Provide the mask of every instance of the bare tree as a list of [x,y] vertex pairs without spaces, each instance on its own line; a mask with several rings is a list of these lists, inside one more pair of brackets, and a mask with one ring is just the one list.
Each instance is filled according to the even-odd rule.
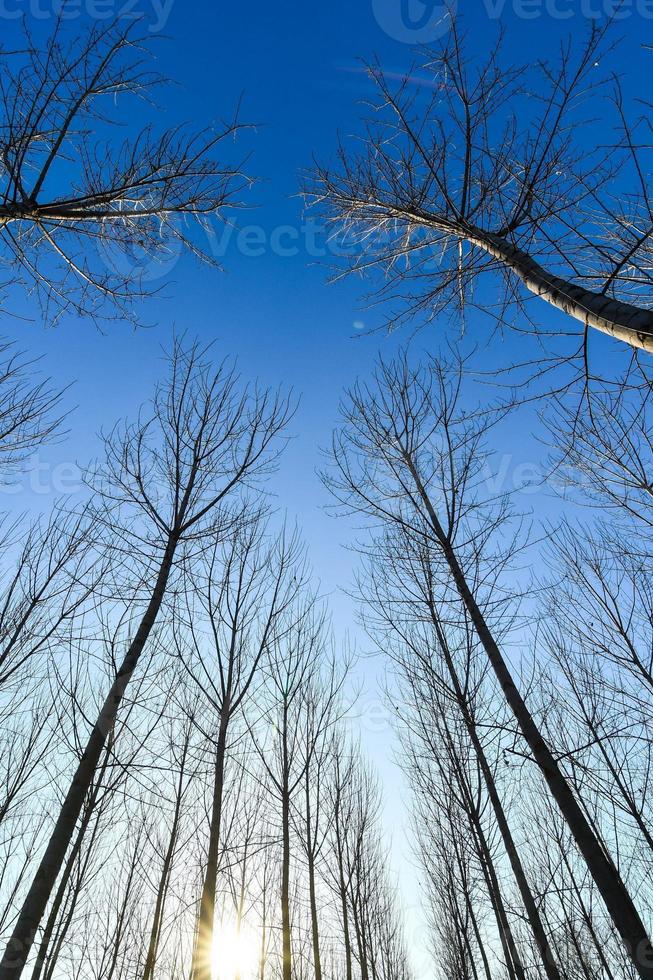
[[327,787],[327,797],[329,808],[333,816],[332,833],[330,837],[330,849],[334,859],[333,865],[327,864],[327,869],[331,868],[330,882],[336,893],[339,906],[339,917],[345,965],[345,980],[352,980],[354,961],[349,908],[349,891],[350,877],[348,857],[347,828],[349,824],[351,799],[350,793],[355,771],[355,758],[350,748],[334,740],[330,777]]
[[[461,839],[460,828],[452,812],[445,820],[441,819],[436,823],[427,839],[421,834],[420,862],[425,872],[433,955],[439,965],[445,980],[468,980],[483,977],[487,980],[492,980],[493,973],[488,952],[489,943],[482,933],[483,903],[479,900],[477,874],[470,850]],[[420,826],[428,811],[418,817]],[[507,965],[512,969],[512,961],[508,960]]]
[[[474,291],[488,297],[483,310],[505,325],[508,305],[518,304],[520,333],[529,328],[529,312],[523,301],[525,289],[582,325],[572,353],[584,360],[588,332],[596,330],[611,335],[634,349],[653,350],[653,314],[651,310],[651,244],[653,208],[647,179],[646,120],[630,119],[617,81],[600,76],[596,68],[606,52],[605,28],[594,26],[586,43],[575,52],[571,42],[563,45],[558,66],[541,61],[527,67],[505,62],[499,39],[483,62],[469,63],[458,19],[451,15],[451,29],[441,47],[425,55],[419,75],[409,73],[398,83],[376,63],[368,71],[379,94],[359,152],[341,147],[337,167],[319,167],[307,191],[344,233],[362,245],[352,264],[357,272],[381,265],[386,276],[381,292],[408,305],[408,316],[424,310],[429,318],[474,303]],[[477,280],[486,273],[497,274],[505,287],[496,296],[478,288]],[[602,123],[594,136],[588,117],[600,102]],[[548,329],[530,320],[533,330],[543,337]],[[565,322],[551,334],[570,335]],[[563,341],[558,356],[573,356]],[[611,122],[614,136],[605,138]]]
[[282,850],[281,859],[281,897],[282,967],[283,980],[292,980],[293,972],[291,894],[291,848],[292,814],[296,794],[300,791],[324,732],[335,725],[342,709],[340,697],[346,674],[346,664],[341,670],[334,655],[328,655],[325,614],[317,608],[315,598],[300,594],[294,604],[286,613],[286,629],[270,646],[268,653],[268,703],[263,706],[263,728],[251,728],[255,748],[260,759],[269,788],[279,803]]
[[46,316],[52,320],[67,311],[95,318],[106,314],[130,315],[130,300],[146,295],[151,286],[141,273],[144,264],[165,259],[174,243],[210,260],[208,252],[193,239],[191,226],[223,212],[242,188],[238,166],[222,164],[213,154],[238,131],[238,121],[204,127],[194,133],[180,126],[157,134],[150,125],[117,143],[110,124],[129,120],[130,100],[145,100],[163,81],[148,65],[147,38],[137,35],[134,23],[95,26],[82,37],[67,37],[63,20],[58,20],[43,50],[27,32],[24,51],[0,53],[0,246],[13,280],[36,292]]
[[113,739],[109,738],[97,774],[84,805],[77,834],[69,853],[55,894],[39,944],[36,960],[31,976],[33,980],[38,980],[42,976],[51,976],[70,929],[92,853],[92,846],[82,852],[83,844],[92,844],[100,825],[98,817],[111,794],[102,794],[102,784],[106,777],[113,750]]
[[[193,725],[192,715],[186,722],[186,729],[179,750],[179,756],[177,764],[177,780],[174,790],[172,814],[167,840],[161,854],[161,870],[157,888],[148,945],[142,972],[142,980],[153,980],[156,969],[166,906],[168,899],[174,862],[180,848],[181,824],[185,799],[193,773],[188,775],[190,745]],[[179,737],[175,725],[172,729],[173,739]]]
[[[410,755],[409,773],[416,786],[429,775],[429,757],[449,759],[445,772],[428,782],[432,796],[438,790],[447,797],[454,779],[462,780],[461,809],[481,841],[485,834],[478,811],[477,797],[487,800],[522,900],[524,917],[530,926],[544,973],[551,980],[561,979],[511,827],[497,775],[497,755],[500,748],[495,735],[488,746],[484,733],[491,717],[496,723],[503,709],[492,688],[489,666],[465,611],[459,616],[449,603],[442,609],[439,600],[439,559],[429,546],[401,527],[379,535],[368,555],[364,574],[359,575],[366,624],[379,649],[385,651],[399,667],[396,680],[404,694],[399,706],[397,694],[392,699],[404,730],[411,731],[418,745]],[[484,844],[483,867],[494,862],[488,849]],[[514,943],[509,935],[506,957],[516,956]],[[499,916],[499,930],[511,932],[502,912]],[[479,772],[468,775],[467,752]],[[428,840],[431,823],[425,819],[422,824]],[[467,746],[458,748],[462,733],[466,732]],[[497,891],[495,883],[488,881],[489,892]],[[448,821],[454,819],[444,805]],[[481,788],[470,790],[479,780]]]
[[208,540],[224,535],[240,519],[243,504],[229,507],[230,499],[263,476],[276,457],[275,442],[289,415],[288,401],[277,395],[241,390],[234,370],[224,363],[215,371],[198,345],[185,349],[177,342],[169,358],[170,379],[157,388],[152,402],[137,424],[115,429],[106,440],[106,463],[94,476],[93,484],[106,506],[97,512],[97,522],[107,530],[123,563],[135,559],[140,564],[141,602],[136,595],[134,631],[91,732],[30,888],[26,896],[0,966],[1,980],[20,977],[65,857],[108,736],[113,727],[126,690],[140,660],[165,599],[174,570]]
[[379,366],[374,386],[358,384],[344,401],[342,426],[333,439],[333,470],[325,477],[336,498],[346,506],[387,526],[401,529],[434,555],[445,605],[452,602],[465,610],[524,740],[574,838],[636,970],[643,979],[653,976],[650,940],[638,910],[614,862],[608,854],[516,684],[507,659],[500,646],[506,595],[499,599],[491,583],[500,583],[501,573],[515,553],[506,526],[505,501],[487,500],[477,482],[489,422],[467,417],[455,406],[461,389],[460,373],[455,370],[451,378],[443,367],[431,361],[423,370],[412,371],[404,357],[392,364]]
[[[55,506],[48,520],[38,519],[29,528],[22,527],[22,546],[5,576],[0,595],[0,691],[14,684],[23,684],[35,669],[35,661],[45,657],[59,636],[77,620],[93,598],[98,580],[106,569],[106,557],[95,547],[90,509],[83,505],[76,514]],[[11,552],[14,542],[9,538],[7,551]]]
[[[429,691],[432,697],[417,705],[410,729],[414,743],[406,750],[406,766],[416,793],[416,829],[422,853],[430,848],[432,827],[435,831],[437,855],[437,836],[444,838],[445,847],[455,858],[455,863],[433,873],[432,859],[426,863],[430,881],[435,877],[436,909],[442,900],[442,873],[446,868],[445,894],[457,910],[465,950],[459,950],[460,961],[474,971],[477,960],[482,959],[488,941],[481,936],[478,921],[488,904],[495,920],[507,976],[513,979],[526,977],[526,969],[500,870],[501,850],[497,845],[492,810],[488,805],[487,774],[483,772],[468,739],[466,728],[452,713],[437,689]],[[540,962],[545,958],[540,950]],[[484,902],[479,890],[486,896]]]
[[330,873],[331,883],[338,897],[345,958],[345,976],[351,979],[356,963],[360,980],[406,980],[410,975],[403,935],[403,924],[397,910],[394,892],[390,884],[379,821],[382,800],[376,775],[344,733],[338,728],[330,744],[332,766],[329,795],[334,805],[333,821],[330,834],[330,845],[335,861]]
[[288,624],[285,616],[302,583],[301,555],[296,536],[283,534],[278,540],[270,540],[261,514],[253,514],[228,542],[215,542],[202,565],[193,565],[191,589],[187,591],[186,625],[189,649],[180,641],[180,655],[208,709],[208,718],[203,712],[197,723],[211,747],[213,758],[212,796],[208,845],[191,974],[193,980],[211,980],[211,953],[220,954],[214,943],[215,903],[220,851],[225,773],[232,723],[242,716],[248,696],[256,692],[267,650],[281,641]]
[[0,475],[5,479],[16,471],[36,449],[60,435],[65,414],[61,410],[61,398],[63,393],[55,390],[49,381],[36,378],[34,373],[37,362],[19,351],[9,341],[0,341]]
[[[322,980],[323,972],[320,932],[320,908],[318,896],[318,877],[334,816],[328,805],[328,786],[336,750],[335,739],[341,736],[332,730],[315,711],[310,711],[304,731],[304,752],[310,761],[303,778],[303,800],[296,807],[295,822],[297,838],[305,854],[308,889],[313,972],[316,980]],[[312,727],[317,723],[317,731]]]
[[611,528],[615,538],[625,532],[632,546],[634,532],[639,544],[632,550],[639,555],[647,547],[653,522],[653,442],[651,436],[651,385],[633,385],[627,375],[620,382],[602,391],[594,391],[588,411],[579,413],[575,404],[561,398],[557,399],[546,420],[550,435],[552,475],[557,476],[561,491],[567,493],[571,501],[592,507]]

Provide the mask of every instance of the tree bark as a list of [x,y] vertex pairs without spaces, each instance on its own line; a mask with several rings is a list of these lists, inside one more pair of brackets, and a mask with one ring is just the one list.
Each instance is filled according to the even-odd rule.
[[177,844],[179,823],[181,815],[183,795],[183,783],[187,744],[182,757],[174,811],[168,846],[165,854],[157,893],[147,954],[143,970],[143,980],[153,980],[158,952],[162,921],[174,857]]
[[358,906],[358,901],[352,902],[352,913],[357,944],[361,980],[369,980],[369,973],[367,955],[360,918]]
[[458,238],[480,249],[498,260],[515,274],[529,291],[584,325],[609,335],[635,348],[653,352],[653,311],[614,299],[602,293],[589,290],[547,271],[527,253],[509,242],[505,237],[419,209],[383,208],[392,215]]
[[84,811],[81,823],[76,836],[75,842],[68,857],[46,924],[39,946],[36,962],[32,973],[31,980],[40,980],[59,912],[60,912],[76,860],[80,852],[86,831],[94,812],[103,773],[105,773],[111,751],[108,746],[104,761],[98,776],[94,781],[90,797]]
[[465,803],[471,831],[476,841],[476,848],[489,897],[494,913],[505,958],[505,964],[510,980],[526,980],[525,972],[511,927],[493,857],[482,823],[481,816],[476,805],[465,773],[456,755],[455,750],[449,738],[449,753],[452,764],[457,774],[458,785],[465,798]]
[[334,821],[338,868],[338,888],[342,912],[342,919],[343,941],[345,953],[345,980],[352,980],[353,976],[352,952],[347,895],[347,885],[345,877],[341,815],[341,790],[337,788],[334,810]]
[[549,980],[562,980],[561,976],[549,945],[544,927],[515,844],[509,824],[497,789],[495,780],[479,737],[455,668],[445,637],[435,619],[434,610],[431,609],[441,649],[470,740],[479,764],[501,836],[524,906],[546,975]]
[[474,230],[466,237],[469,242],[496,258],[517,275],[528,290],[563,312],[587,326],[609,335],[633,347],[653,353],[653,312],[587,289],[550,273],[541,266],[527,253],[513,245],[500,236]]
[[19,980],[36,937],[38,929],[70,845],[87,795],[91,787],[107,737],[113,728],[122,699],[148,639],[161,607],[172,567],[177,541],[171,537],[166,546],[150,601],[96,721],[60,811],[49,841],[15,924],[13,932],[0,964],[0,980]]
[[315,862],[314,843],[312,837],[310,786],[307,772],[305,783],[305,806],[306,828],[306,843],[311,921],[311,928],[314,968],[315,980],[322,980],[322,973],[319,932],[315,874]]
[[352,980],[353,974],[352,952],[348,908],[346,884],[345,882],[341,850],[339,846],[339,888],[343,922],[343,941],[345,952],[345,965],[346,971],[345,976],[346,980]]
[[[471,923],[479,953],[483,964],[483,968],[486,980],[492,980],[492,975],[483,937],[481,933],[475,909],[468,889],[464,889],[464,898],[468,917]],[[462,871],[462,866],[459,855],[457,855],[457,862],[460,870]],[[469,943],[469,949],[470,959],[472,956],[471,943]]]
[[282,954],[283,958],[282,971],[283,980],[292,980],[292,961],[290,907],[289,902],[290,880],[290,797],[286,781],[283,791],[282,800],[282,869],[281,892],[282,930]]
[[518,690],[508,667],[469,587],[454,550],[439,521],[429,497],[411,458],[405,455],[406,461],[461,599],[468,613],[503,692],[537,764],[586,862],[588,868],[630,958],[642,980],[653,980],[653,946],[633,901],[616,867],[605,853]]
[[291,918],[290,913],[290,817],[291,795],[289,782],[290,778],[290,758],[288,740],[288,703],[284,699],[281,735],[282,775],[280,788],[281,794],[282,850],[281,891],[282,947],[282,980],[292,980]]
[[606,980],[615,980],[614,976],[611,970],[603,951],[603,944],[600,938],[596,933],[595,924],[591,911],[587,908],[584,896],[576,881],[569,859],[565,851],[562,847],[560,850],[562,860],[567,870],[568,879],[571,883],[583,920],[591,937],[605,975]]
[[211,980],[212,972],[213,939],[221,826],[227,732],[229,717],[229,708],[225,702],[221,712],[215,763],[212,806],[206,869],[200,902],[198,925],[191,972],[191,980]]

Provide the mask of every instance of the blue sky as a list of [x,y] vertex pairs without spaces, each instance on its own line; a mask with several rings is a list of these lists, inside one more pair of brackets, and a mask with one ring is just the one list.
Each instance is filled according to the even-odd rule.
[[[380,348],[387,354],[408,336],[365,335],[360,326],[375,327],[384,322],[381,309],[365,309],[363,283],[353,279],[328,286],[328,262],[310,254],[315,225],[304,231],[297,176],[316,158],[331,160],[338,135],[345,138],[358,131],[364,101],[374,90],[360,70],[361,61],[377,56],[389,72],[404,73],[419,57],[419,48],[408,41],[426,36],[401,21],[402,3],[416,22],[437,23],[440,4],[418,0],[362,0],[313,5],[278,3],[229,4],[204,0],[68,0],[72,33],[94,12],[144,12],[148,29],[164,24],[164,35],[153,31],[158,69],[177,83],[161,93],[156,116],[162,127],[184,121],[195,125],[226,118],[242,97],[241,119],[258,127],[242,134],[233,156],[251,154],[246,170],[259,180],[245,196],[246,209],[237,215],[237,231],[216,231],[223,273],[201,266],[183,254],[154,274],[162,296],[141,305],[140,316],[145,328],[135,331],[122,324],[108,324],[102,334],[90,324],[68,317],[55,330],[45,330],[32,300],[14,292],[11,305],[21,320],[5,317],[4,332],[45,356],[44,367],[60,383],[76,382],[68,399],[80,407],[71,420],[71,439],[55,453],[82,462],[95,452],[94,432],[139,406],[159,372],[158,352],[174,328],[216,342],[216,351],[238,356],[244,375],[272,384],[289,383],[303,398],[294,429],[296,436],[285,461],[281,505],[298,514],[312,545],[315,564],[324,580],[336,585],[351,563],[338,554],[339,529],[318,512],[324,496],[314,474],[318,447],[327,443],[341,390],[359,374],[366,374]],[[480,0],[462,11],[471,50],[482,57],[500,26],[506,30],[505,58],[528,62],[554,53],[572,30],[583,38],[591,15],[611,9],[609,0]],[[624,0],[626,16],[618,30],[626,39],[610,68],[628,69],[626,82],[634,88],[652,57],[640,51],[640,42],[653,34],[653,0]],[[8,48],[20,35],[19,11],[39,30],[49,30],[53,0],[0,0],[0,25]],[[503,364],[521,357],[521,341],[508,335],[494,356]],[[440,327],[435,324],[417,335],[416,347],[434,348]],[[151,117],[151,110],[130,106],[130,118]]]
[[[236,234],[223,240],[222,274],[181,255],[159,280],[165,295],[142,305],[143,329],[108,323],[103,333],[88,323],[69,318],[54,329],[45,329],[30,298],[14,295],[11,304],[23,319],[4,317],[3,332],[43,359],[43,368],[61,385],[75,382],[66,398],[73,411],[68,441],[41,453],[39,474],[10,497],[11,508],[47,506],[54,490],[74,487],[73,463],[85,464],[97,451],[96,431],[133,412],[148,395],[160,370],[159,350],[175,329],[216,343],[216,352],[237,356],[244,376],[266,383],[291,385],[303,398],[291,431],[294,436],[276,484],[279,505],[303,528],[316,574],[332,597],[337,631],[355,630],[351,604],[336,591],[351,581],[355,558],[342,547],[351,537],[351,528],[324,513],[326,497],[315,472],[321,447],[328,443],[342,388],[368,372],[379,349],[388,353],[406,337],[366,336],[359,326],[374,327],[382,323],[382,311],[363,308],[361,281],[351,280],[328,286],[326,268],[306,252],[297,177],[315,157],[331,159],[338,137],[357,132],[361,101],[372,94],[370,84],[359,70],[360,60],[377,56],[388,71],[404,73],[419,54],[413,42],[420,32],[401,20],[401,0],[339,0],[318,4],[176,0],[156,45],[159,70],[178,84],[161,94],[160,124],[167,125],[186,120],[195,124],[228,116],[242,96],[242,119],[258,126],[241,136],[242,153],[251,153],[247,171],[260,180],[245,197],[249,210],[239,214],[238,224],[257,226],[246,252]],[[472,49],[482,55],[499,25],[489,12],[501,11],[500,21],[507,33],[505,56],[527,61],[552,53],[569,32],[585,32],[590,15],[610,9],[609,0],[505,0],[463,5]],[[627,38],[614,66],[629,69],[630,84],[650,75],[651,59],[639,50],[639,41],[653,38],[653,3],[632,0],[619,31]],[[389,737],[377,718],[368,724],[370,750],[382,769],[389,797],[388,823],[395,836],[397,866],[403,862],[407,851],[401,840],[405,816],[394,788],[398,777],[388,762]],[[48,27],[46,0],[0,0],[0,25],[8,47],[20,28],[12,13],[21,9],[39,29]],[[511,465],[541,459],[542,449],[532,436],[532,417],[525,416],[506,437],[515,455]],[[127,12],[133,6],[124,0],[82,0],[70,10]],[[518,339],[507,337],[499,353],[503,363],[519,357]],[[430,4],[410,0],[415,25],[424,14],[428,30]],[[437,327],[431,326],[416,338],[416,347],[434,347]],[[371,686],[365,704],[374,703],[375,665],[364,666]],[[276,231],[278,243],[297,254],[285,255],[268,245]],[[152,0],[139,0],[133,9],[153,14]],[[407,902],[416,902],[416,895],[407,887]]]

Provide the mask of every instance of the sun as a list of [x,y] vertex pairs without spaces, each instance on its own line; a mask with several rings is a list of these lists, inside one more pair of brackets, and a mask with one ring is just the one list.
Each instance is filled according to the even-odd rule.
[[259,948],[256,933],[243,922],[239,929],[235,922],[224,921],[215,928],[211,958],[212,970],[212,980],[255,980],[259,957]]

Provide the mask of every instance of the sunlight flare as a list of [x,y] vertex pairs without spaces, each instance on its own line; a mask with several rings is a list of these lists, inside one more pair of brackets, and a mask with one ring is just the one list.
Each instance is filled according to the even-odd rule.
[[256,932],[243,922],[239,928],[234,921],[225,921],[217,926],[214,936],[211,958],[212,970],[212,980],[252,980],[256,977],[259,953],[259,944]]

